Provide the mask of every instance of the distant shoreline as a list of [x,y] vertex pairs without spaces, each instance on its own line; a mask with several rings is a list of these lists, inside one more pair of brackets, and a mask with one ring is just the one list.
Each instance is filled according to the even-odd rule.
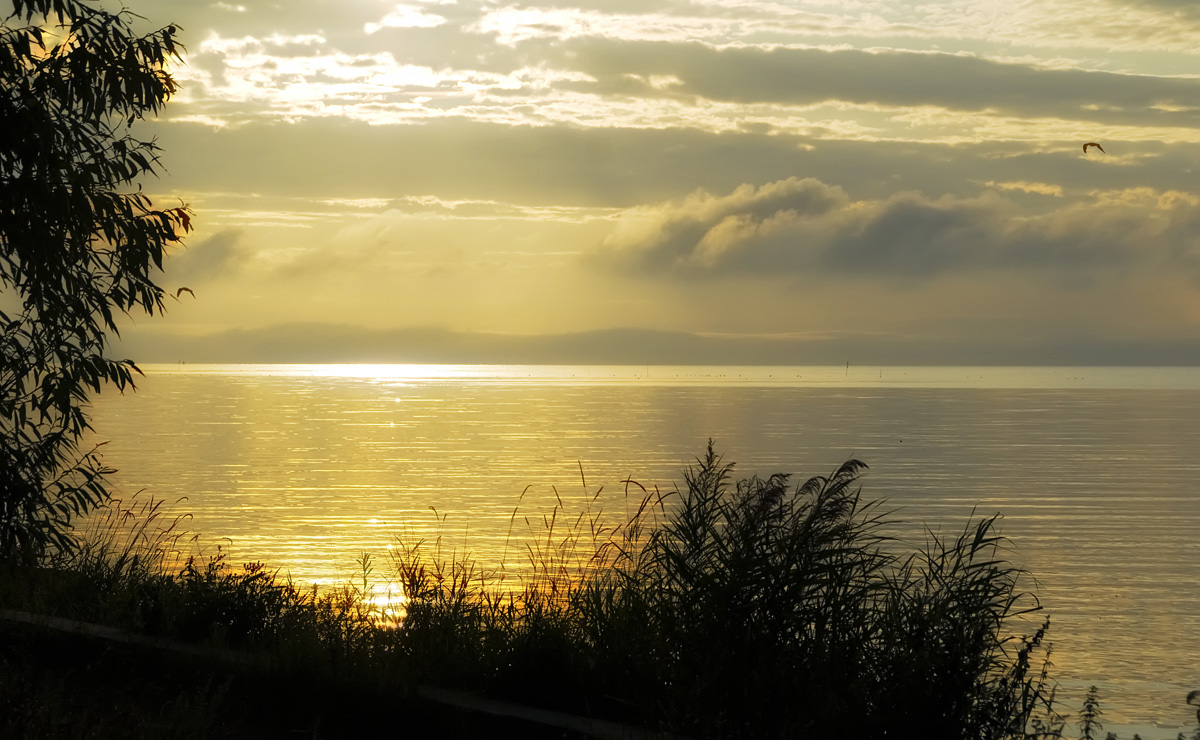
[[157,329],[126,330],[112,352],[144,362],[170,363],[261,364],[345,363],[408,364],[720,366],[894,367],[905,366],[990,367],[1084,367],[1139,366],[1200,367],[1200,336],[1159,338],[1102,338],[1078,336],[1032,337],[1020,340],[992,338],[987,332],[951,337],[908,336],[899,334],[831,333],[756,335],[721,335],[629,328],[537,335],[463,332],[437,328],[370,329],[332,324],[288,324],[268,327],[189,335]]
[[814,388],[977,389],[1200,390],[1200,367],[988,366],[814,366],[737,365],[503,364],[344,363],[176,363],[146,363],[139,366],[148,375],[203,375],[373,378],[410,382],[436,382],[599,385],[608,384]]

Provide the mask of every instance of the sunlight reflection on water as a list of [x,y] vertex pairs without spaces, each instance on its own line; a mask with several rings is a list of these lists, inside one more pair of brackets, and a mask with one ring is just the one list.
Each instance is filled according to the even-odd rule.
[[799,478],[830,472],[852,455],[872,465],[863,485],[866,498],[885,497],[903,521],[895,532],[919,541],[924,523],[947,534],[959,531],[973,511],[1004,514],[1003,532],[1013,538],[1015,560],[1032,570],[1053,620],[1054,663],[1069,698],[1096,681],[1107,691],[1106,719],[1113,724],[1190,717],[1180,699],[1200,684],[1200,588],[1194,568],[1199,559],[1200,372],[1192,368],[741,368],[438,366],[187,366],[148,366],[137,395],[102,394],[95,406],[95,425],[121,488],[184,501],[193,529],[212,541],[228,537],[234,561],[264,560],[304,582],[342,583],[355,578],[355,560],[364,551],[376,553],[376,575],[386,571],[388,546],[399,533],[411,540],[441,536],[445,551],[519,565],[521,549],[507,537],[537,526],[559,498],[574,513],[602,487],[597,505],[618,516],[624,512],[626,479],[670,491],[710,436],[740,475],[792,472]]

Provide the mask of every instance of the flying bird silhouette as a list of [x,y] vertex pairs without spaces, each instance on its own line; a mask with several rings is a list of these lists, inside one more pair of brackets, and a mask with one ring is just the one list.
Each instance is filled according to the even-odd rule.
[[1106,153],[1102,146],[1098,143],[1092,142],[1087,143],[1083,144],[1083,149],[1084,153],[1087,153],[1089,147],[1095,147],[1101,151],[1102,153]]
[[180,287],[175,293],[175,298],[177,299],[181,296],[183,292],[187,292],[195,299],[195,294],[190,288],[186,287]]

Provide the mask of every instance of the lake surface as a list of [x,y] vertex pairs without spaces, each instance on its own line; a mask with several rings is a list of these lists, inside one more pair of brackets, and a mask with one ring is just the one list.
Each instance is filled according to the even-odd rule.
[[1013,541],[1012,559],[1035,574],[1040,598],[1052,617],[1053,660],[1064,698],[1074,706],[1089,683],[1100,685],[1107,729],[1171,738],[1196,717],[1182,701],[1200,678],[1200,368],[838,368],[407,366],[147,366],[137,394],[103,393],[94,406],[95,425],[121,492],[174,500],[206,542],[223,542],[235,563],[261,559],[304,582],[341,583],[354,577],[361,552],[375,552],[378,574],[395,535],[443,537],[446,547],[487,560],[514,559],[508,532],[524,528],[524,517],[550,512],[560,497],[571,512],[602,488],[598,501],[611,512],[623,512],[625,479],[670,491],[710,438],[738,475],[790,472],[797,481],[830,472],[851,456],[868,463],[863,496],[887,499],[900,536],[920,542],[924,525],[953,536],[973,515],[1003,514],[1002,532]]

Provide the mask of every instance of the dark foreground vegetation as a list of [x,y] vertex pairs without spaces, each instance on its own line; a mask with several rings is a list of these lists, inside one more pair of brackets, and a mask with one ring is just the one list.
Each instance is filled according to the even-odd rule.
[[401,692],[384,692],[381,687],[328,679],[319,671],[287,671],[272,667],[235,665],[218,659],[186,655],[9,623],[0,623],[0,737],[8,739],[88,738],[98,740],[207,740],[217,738],[256,740],[316,738],[409,737],[484,737],[563,738],[563,734],[532,723],[454,710]]
[[[784,475],[737,480],[711,448],[685,474],[684,489],[664,496],[629,483],[627,513],[610,526],[598,493],[570,518],[560,505],[524,549],[527,562],[517,575],[442,556],[431,542],[399,542],[392,576],[407,599],[399,616],[370,601],[368,582],[320,592],[283,581],[257,563],[232,568],[219,550],[172,567],[172,556],[189,540],[156,503],[97,517],[77,548],[49,553],[37,564],[7,562],[0,576],[0,607],[118,627],[132,634],[167,638],[174,651],[6,622],[0,634],[0,735],[7,737],[340,737],[422,727],[435,736],[501,734],[563,737],[563,730],[432,705],[418,693],[430,686],[621,723],[630,728],[689,737],[922,738],[1042,738],[1063,736],[1066,718],[1056,710],[1044,644],[1048,621],[1036,617],[1037,601],[1023,589],[1024,573],[1005,561],[994,517],[976,521],[950,541],[929,533],[925,545],[910,552],[883,536],[884,512],[860,497],[858,461],[794,487]],[[1099,737],[1099,704],[1094,702],[1089,726],[1089,737]],[[201,646],[199,654],[179,653],[180,645]]]
[[[993,519],[979,521],[952,543],[932,536],[926,548],[910,555],[893,554],[878,529],[882,521],[878,506],[861,502],[855,480],[863,465],[850,461],[828,478],[814,478],[793,489],[784,475],[737,481],[711,449],[685,476],[686,488],[673,502],[647,492],[628,521],[609,531],[583,520],[556,545],[553,536],[532,552],[533,574],[516,594],[494,591],[465,563],[429,569],[417,547],[401,552],[399,578],[410,599],[405,627],[407,649],[417,656],[424,680],[496,690],[510,687],[572,706],[575,711],[602,710],[643,726],[661,726],[690,735],[833,737],[1009,737],[1032,731],[1050,697],[1038,660],[1044,625],[1027,638],[1009,636],[1015,618],[1036,607],[1018,589],[1019,571],[999,560]],[[573,574],[563,567],[580,548],[593,554]]]

